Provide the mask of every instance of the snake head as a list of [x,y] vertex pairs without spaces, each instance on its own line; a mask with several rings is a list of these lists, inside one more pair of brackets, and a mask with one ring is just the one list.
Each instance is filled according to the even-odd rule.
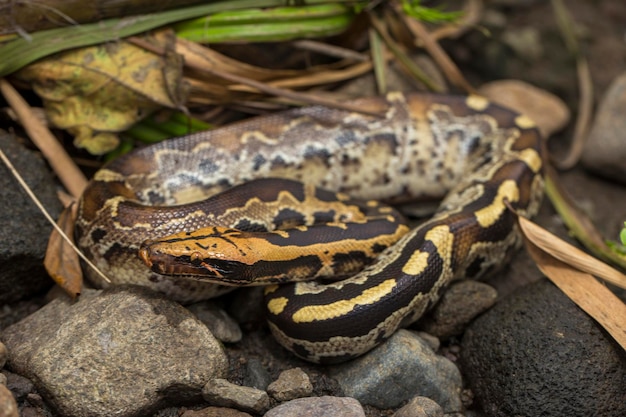
[[193,232],[184,232],[153,240],[148,240],[142,243],[138,254],[141,260],[153,271],[163,275],[184,276],[199,280],[225,285],[248,285],[252,283],[253,279],[250,272],[250,264],[254,263],[257,258],[239,235],[246,233],[231,229],[216,227],[211,227]]

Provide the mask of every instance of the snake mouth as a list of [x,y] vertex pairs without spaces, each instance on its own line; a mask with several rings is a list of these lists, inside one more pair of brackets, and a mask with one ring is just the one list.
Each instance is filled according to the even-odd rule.
[[231,285],[244,286],[252,283],[252,279],[249,272],[249,265],[237,261],[211,258],[204,258],[199,252],[192,252],[189,254],[172,254],[161,250],[150,241],[146,241],[141,246],[138,252],[139,257],[147,267],[158,274],[170,276],[183,276],[202,281],[210,282],[222,285]]

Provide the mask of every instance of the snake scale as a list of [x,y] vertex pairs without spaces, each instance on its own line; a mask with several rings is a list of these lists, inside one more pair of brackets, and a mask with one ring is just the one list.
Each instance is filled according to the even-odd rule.
[[[364,353],[391,336],[396,329],[416,321],[436,300],[450,281],[464,277],[477,277],[503,264],[520,241],[514,216],[506,209],[506,200],[520,215],[531,216],[537,212],[543,191],[541,138],[530,119],[476,96],[390,93],[385,97],[360,99],[351,103],[381,117],[320,107],[306,107],[254,118],[211,131],[184,136],[139,149],[114,161],[96,173],[81,199],[75,233],[79,247],[116,284],[128,283],[148,286],[184,303],[214,297],[229,289],[215,282],[240,285],[275,283],[265,289],[269,326],[277,341],[301,358],[320,363],[341,362]],[[402,224],[400,214],[372,200],[395,204],[427,199],[443,199],[434,216],[411,231]],[[343,280],[284,283],[293,275],[312,273],[316,276],[351,275]],[[211,251],[219,246],[230,248],[237,260],[206,260],[199,249]],[[279,251],[282,246],[315,251],[300,255]],[[248,265],[260,266],[260,278],[248,277]],[[97,274],[87,271],[89,279],[99,286],[107,286]],[[237,266],[236,273],[228,272],[229,263]],[[168,254],[167,244],[179,247]],[[167,248],[153,250],[153,243]]]

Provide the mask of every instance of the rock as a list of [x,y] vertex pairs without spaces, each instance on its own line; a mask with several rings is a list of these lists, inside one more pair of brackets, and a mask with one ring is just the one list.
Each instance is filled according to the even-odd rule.
[[612,180],[626,184],[626,149],[624,137],[624,131],[626,131],[626,120],[624,116],[626,112],[626,73],[624,73],[615,79],[604,96],[598,108],[595,119],[583,151],[582,162],[587,169]]
[[446,412],[457,411],[462,408],[460,396],[462,382],[460,372],[451,361],[435,354],[426,342],[421,339],[413,332],[406,330],[398,330],[388,341],[374,349],[366,355],[344,364],[338,365],[330,369],[330,375],[338,381],[345,395],[355,398],[361,403],[384,409],[397,407],[417,395],[431,398],[442,406]]
[[294,368],[281,372],[281,373],[276,381],[272,382],[267,388],[268,394],[277,400],[281,402],[292,400],[296,398],[305,397],[311,395],[314,390],[308,375],[300,368]]
[[242,333],[238,324],[223,310],[218,307],[211,301],[205,301],[207,302],[195,303],[186,307],[201,321],[206,325],[214,336],[221,341],[227,343],[236,343],[240,341],[242,337]]
[[208,407],[203,409],[197,410],[188,410],[183,413],[180,417],[252,417],[250,414],[229,408],[217,407]]
[[201,388],[207,381],[227,374],[228,362],[222,347],[205,326],[183,307],[147,289],[129,286],[118,286],[102,291],[87,291],[76,304],[57,299],[30,316],[5,330],[2,337],[9,350],[8,366],[15,371],[32,379],[41,393],[59,414],[79,417],[101,415],[132,416],[145,415],[172,402],[176,404],[201,399]]
[[19,417],[18,409],[16,401],[11,392],[6,386],[0,384],[0,417]]
[[497,291],[492,287],[483,283],[471,280],[463,280],[452,284],[444,293],[440,300],[430,312],[418,323],[417,327],[432,335],[442,339],[446,339],[453,336],[462,334],[469,323],[477,316],[489,308],[495,303],[497,296]]
[[462,342],[461,356],[463,367],[475,396],[488,416],[590,416],[605,417],[626,415],[626,355],[594,320],[590,318],[549,281],[544,279],[527,286],[503,300],[473,323],[466,332]]
[[34,391],[34,385],[29,379],[17,374],[3,370],[3,374],[6,379],[6,384],[9,389],[17,399],[19,401],[23,400],[30,394]]
[[332,416],[351,417],[365,417],[365,413],[360,403],[354,398],[323,396],[321,397],[311,397],[295,399],[282,404],[268,411],[263,417],[328,417]]
[[243,385],[255,388],[262,390],[265,390],[272,381],[270,375],[263,365],[261,361],[257,358],[251,358],[246,361],[245,367],[246,373],[243,379]]
[[4,385],[6,386],[8,382],[8,379],[4,373],[0,373],[0,385]]
[[263,287],[255,286],[253,287],[247,287],[238,289],[232,296],[233,297],[228,309],[228,313],[242,326],[255,326],[266,322],[264,296],[264,291]]
[[224,407],[233,407],[237,409],[257,414],[261,414],[269,408],[270,404],[270,400],[268,394],[264,391],[255,388],[236,385],[224,379],[219,378],[210,381],[202,388],[202,395],[205,400],[211,404]]
[[437,352],[441,346],[441,342],[438,337],[435,336],[424,331],[415,331],[415,334],[425,342],[426,342],[431,349],[435,352]]
[[414,398],[407,404],[395,412],[392,417],[444,417],[444,411],[436,402],[428,398],[419,396]]
[[[53,283],[46,273],[43,264],[48,238],[52,228],[43,215],[18,184],[4,164],[0,163],[0,229],[3,237],[0,241],[0,305],[18,300],[33,294],[40,293],[51,287]],[[0,131],[0,147],[47,209],[53,218],[58,218],[62,207],[55,193],[56,183],[41,157],[23,147],[10,135]]]
[[570,113],[568,108],[562,100],[556,96],[546,91],[524,82],[517,80],[500,80],[484,84],[478,89],[478,93],[485,96],[490,100],[519,112],[528,116],[535,122],[544,138],[547,138],[556,132],[564,128],[570,120]]
[[4,344],[0,342],[0,369],[4,367],[5,366],[8,354],[8,352],[6,347]]

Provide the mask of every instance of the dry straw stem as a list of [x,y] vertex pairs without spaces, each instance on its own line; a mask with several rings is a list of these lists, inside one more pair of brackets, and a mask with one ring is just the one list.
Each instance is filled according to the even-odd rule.
[[546,169],[546,193],[554,207],[569,229],[571,234],[596,256],[620,267],[621,269],[626,270],[626,257],[615,252],[609,248],[591,220],[585,214],[580,211],[568,195],[561,185],[556,171],[549,166]]
[[403,14],[400,5],[395,2],[394,7],[396,12],[404,21],[407,27],[416,38],[415,43],[416,46],[423,46],[432,57],[444,73],[449,81],[454,85],[469,93],[475,93],[475,89],[471,85],[464,77],[459,69],[431,35],[422,23]]
[[[185,60],[185,65],[197,73],[205,73],[234,83],[241,84],[251,87],[255,90],[272,96],[283,97],[297,102],[321,105],[347,111],[360,113],[376,117],[381,117],[384,115],[366,110],[359,106],[340,102],[309,93],[302,93],[282,88],[272,86],[267,83],[231,73],[218,67],[215,62],[207,62],[203,50],[207,49],[191,42],[178,39],[176,49],[178,53],[184,56]],[[149,44],[138,38],[130,38],[129,41],[137,45],[145,48],[157,54],[164,54],[164,50],[156,45]]]
[[465,2],[460,19],[452,23],[445,24],[433,29],[430,35],[435,41],[446,38],[457,38],[462,35],[468,30],[478,25],[482,17],[483,5],[483,0],[469,0]]
[[[384,22],[373,14],[369,14],[369,20],[371,25],[381,38],[394,56],[412,77],[422,83],[429,89],[436,92],[444,92],[445,87],[438,84],[429,78],[427,74],[418,67],[409,56],[405,53],[403,49],[391,36],[388,32]],[[412,21],[414,20],[408,17],[407,21]]]
[[87,180],[83,174],[65,151],[64,149],[44,124],[34,114],[30,107],[14,88],[4,79],[0,79],[0,90],[11,107],[17,115],[19,120],[31,139],[43,154],[67,190],[71,193],[73,197],[78,198],[86,186]]
[[618,271],[567,243],[525,218],[517,216],[518,223],[523,234],[526,247],[539,269],[576,304],[592,317],[626,350],[626,305],[605,286],[595,279],[593,275],[626,289],[626,276]]
[[553,157],[553,162],[557,168],[565,170],[573,168],[579,161],[583,151],[590,127],[593,110],[593,84],[588,63],[585,57],[581,52],[575,34],[575,25],[562,0],[552,0],[552,4],[557,22],[562,36],[570,53],[576,58],[577,64],[578,87],[580,96],[579,101],[579,109],[572,141],[568,154],[558,160]]

